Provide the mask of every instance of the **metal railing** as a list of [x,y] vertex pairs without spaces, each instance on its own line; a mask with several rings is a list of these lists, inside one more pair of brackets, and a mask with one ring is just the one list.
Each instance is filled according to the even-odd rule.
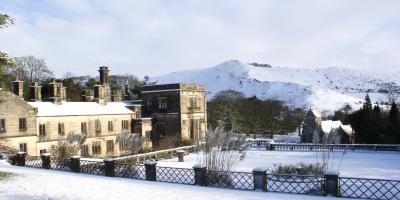
[[324,177],[320,176],[300,175],[284,174],[267,174],[266,183],[267,187],[267,191],[275,192],[292,193],[301,194],[320,195],[324,195]]
[[162,167],[157,167],[156,170],[156,179],[157,181],[173,183],[192,184],[196,183],[195,182],[195,174],[193,169],[183,168]]
[[319,144],[292,144],[270,143],[267,141],[249,141],[249,147],[258,147],[265,148],[269,150],[288,151],[345,151],[364,152],[385,151],[400,152],[400,145],[394,144],[325,144],[327,145]]
[[343,177],[339,177],[339,185],[340,193],[339,193],[341,197],[360,198],[372,199],[393,200],[400,200],[400,181],[398,180],[371,179]]
[[117,177],[121,177],[128,178],[146,180],[145,167],[144,165],[124,164],[118,164],[118,162],[115,166],[115,176]]
[[28,156],[30,155],[26,156],[25,161],[25,166],[30,167],[38,168],[42,168],[42,160],[40,156]]
[[249,190],[253,190],[254,188],[254,180],[253,173],[247,172],[235,172],[215,171],[207,171],[207,186],[218,187],[236,189]]

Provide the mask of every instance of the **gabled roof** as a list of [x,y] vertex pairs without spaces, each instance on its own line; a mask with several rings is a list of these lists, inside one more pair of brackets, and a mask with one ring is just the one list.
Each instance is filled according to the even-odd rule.
[[55,104],[51,102],[27,102],[30,106],[37,108],[38,110],[37,116],[75,116],[98,115],[107,115],[130,114],[134,114],[134,112],[127,108],[127,104],[123,102],[109,102],[105,105],[101,105],[95,102],[62,102],[62,104]]
[[332,131],[333,130],[341,128],[344,132],[348,134],[352,134],[352,127],[349,125],[344,125],[339,121],[326,120],[321,122],[321,126],[322,130],[324,133],[328,133]]

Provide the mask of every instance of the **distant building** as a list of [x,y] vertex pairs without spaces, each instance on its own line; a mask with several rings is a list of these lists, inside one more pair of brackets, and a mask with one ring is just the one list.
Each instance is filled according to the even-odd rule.
[[82,92],[82,102],[66,102],[66,89],[61,83],[53,82],[49,84],[50,102],[42,102],[41,95],[41,86],[34,82],[31,87],[30,102],[23,100],[23,81],[17,80],[12,83],[12,92],[0,90],[0,144],[7,144],[21,151],[25,151],[30,155],[38,155],[49,151],[52,145],[57,145],[60,140],[65,140],[69,132],[87,133],[87,139],[80,152],[81,156],[93,156],[97,157],[118,156],[125,151],[116,140],[117,136],[124,130],[130,133],[138,133],[146,137],[145,147],[152,147],[153,143],[157,145],[168,136],[175,136],[179,139],[200,139],[204,134],[207,126],[206,117],[205,90],[203,86],[192,84],[177,84],[145,86],[143,90],[144,101],[124,101],[120,91],[111,91],[108,76],[109,71],[108,67],[100,67],[100,84],[96,85],[93,90],[86,90]]
[[[311,109],[307,112],[306,116],[301,137],[301,142],[306,143],[322,143],[327,137],[330,133],[335,132],[335,138],[329,139],[334,143],[352,143],[353,133],[352,127],[349,125],[343,125],[341,121],[323,120],[321,114],[315,109]],[[315,138],[316,135],[319,138]]]
[[144,87],[142,92],[143,100],[143,110],[142,112],[144,116],[152,118],[153,135],[152,139],[155,146],[166,140],[170,140],[172,138],[177,138],[183,140],[197,140],[204,136],[207,126],[207,122],[206,95],[204,86],[197,84],[187,84],[182,83],[178,84],[150,85]]

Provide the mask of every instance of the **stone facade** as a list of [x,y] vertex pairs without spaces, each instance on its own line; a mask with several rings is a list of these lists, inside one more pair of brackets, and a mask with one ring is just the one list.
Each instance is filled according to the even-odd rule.
[[36,141],[36,116],[37,110],[33,107],[28,104],[20,97],[9,91],[0,90],[0,122],[1,126],[0,131],[0,142],[15,147],[16,149],[23,150],[32,155],[36,154],[36,149],[35,145]]
[[[60,83],[52,82],[49,89],[51,102],[42,102],[40,95],[40,86],[36,83],[30,88],[33,93],[30,97],[31,102],[27,102],[22,99],[23,94],[21,89],[23,82],[18,80],[14,82],[13,92],[0,90],[0,144],[7,144],[21,151],[25,151],[30,155],[38,155],[50,151],[52,145],[57,145],[59,141],[65,140],[69,133],[83,133],[87,134],[86,142],[81,148],[80,154],[85,157],[89,156],[98,157],[118,156],[124,153],[124,149],[119,148],[117,137],[124,129],[130,133],[137,133],[146,138],[144,148],[152,148],[153,144],[158,145],[167,138],[171,137],[181,140],[197,140],[203,137],[207,127],[206,102],[204,86],[196,84],[172,84],[143,86],[143,101],[122,101],[122,92],[115,92],[111,94],[108,77],[109,67],[100,67],[100,84],[95,86],[95,90],[87,90],[82,93],[82,102],[66,102],[66,88]],[[109,102],[112,100],[120,102]]]
[[183,140],[197,140],[204,136],[207,127],[206,102],[204,86],[197,84],[187,84],[181,83],[179,84],[151,85],[144,87],[142,92],[143,98],[143,115],[152,118],[153,136],[152,135],[153,144],[158,145],[164,140],[171,137]]

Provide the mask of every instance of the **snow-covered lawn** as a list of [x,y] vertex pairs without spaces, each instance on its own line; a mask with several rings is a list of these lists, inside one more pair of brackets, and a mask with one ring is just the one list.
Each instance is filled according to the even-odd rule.
[[[340,176],[390,179],[400,180],[400,153],[394,152],[347,152],[343,159],[340,170]],[[289,164],[293,164],[301,162],[312,163],[316,163],[316,152],[273,151],[253,150],[248,151],[245,159],[238,164],[235,171],[251,172],[256,167],[272,167],[274,163]],[[194,164],[198,163],[197,156],[196,154],[192,154],[185,156],[183,163],[177,162],[177,158],[159,161],[157,166],[180,167],[185,168],[191,168]],[[335,161],[334,164],[338,165],[342,152],[337,152],[334,157]]]
[[[0,199],[5,200],[18,200],[22,199],[37,200],[47,199],[58,200],[92,200],[115,199],[119,200],[132,199],[139,199],[144,200],[149,199],[153,200],[158,199],[163,200],[176,199],[189,200],[205,199],[210,200],[214,199],[223,200],[233,199],[266,200],[291,199],[330,200],[339,198],[316,196],[287,194],[255,191],[246,191],[206,187],[187,185],[145,181],[122,178],[108,177],[50,170],[13,166],[9,165],[3,161],[0,161],[0,171],[19,174],[6,180],[0,180]],[[344,200],[344,198],[339,199]]]

